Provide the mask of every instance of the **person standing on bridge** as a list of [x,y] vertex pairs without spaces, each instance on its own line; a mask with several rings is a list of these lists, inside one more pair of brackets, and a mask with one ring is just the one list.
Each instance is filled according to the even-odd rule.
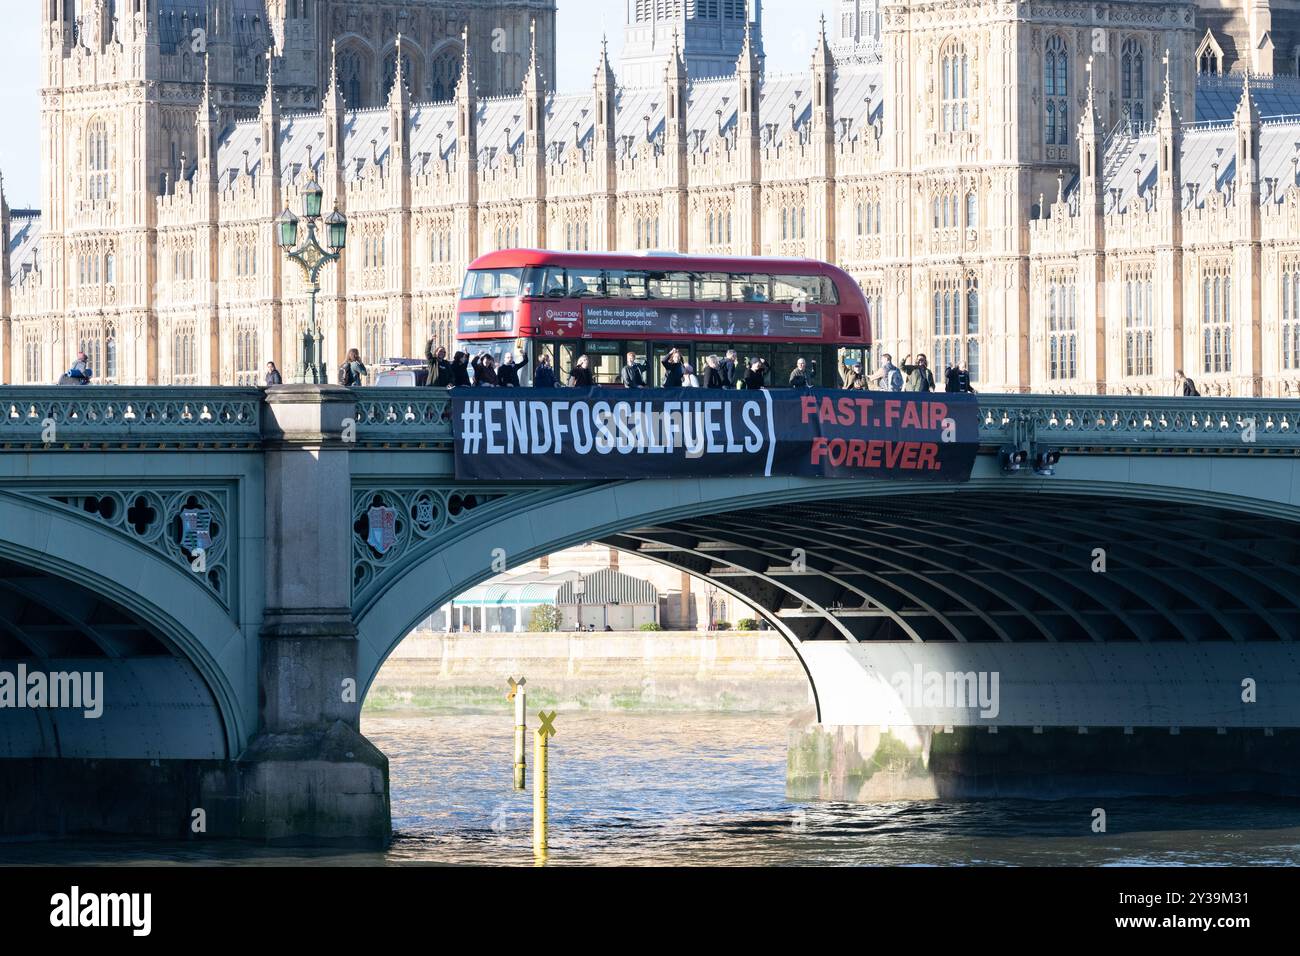
[[812,376],[808,368],[806,360],[800,357],[790,375],[789,384],[790,388],[805,389],[813,388]]
[[678,388],[683,386],[684,380],[684,361],[679,350],[675,347],[670,350],[661,363],[665,371],[663,382],[663,388]]
[[867,380],[863,368],[862,361],[855,360],[842,366],[842,388],[849,390],[867,390]]
[[459,351],[454,354],[450,368],[450,387],[468,387],[472,384],[469,375],[468,361],[469,357],[467,352]]
[[534,371],[533,380],[533,388],[554,388],[558,385],[549,352],[543,352]]
[[452,382],[451,364],[447,359],[446,347],[440,346],[434,349],[434,341],[431,337],[426,344],[426,361],[428,372],[426,380],[426,384],[431,387],[448,387]]
[[901,371],[907,376],[906,391],[925,392],[931,392],[935,390],[935,383],[933,375],[928,366],[927,357],[923,354],[918,354],[915,364],[910,361],[911,356],[906,357],[901,366]]
[[868,378],[868,385],[880,381],[886,390],[895,392],[902,391],[904,387],[904,379],[902,371],[893,363],[891,354],[883,353],[883,365]]
[[578,388],[590,388],[593,384],[593,377],[589,357],[585,353],[577,358],[574,365],[571,369],[568,378],[568,386]]
[[702,383],[703,387],[711,389],[721,389],[727,387],[724,375],[718,357],[715,355],[711,355],[706,358],[706,366]]
[[362,385],[364,378],[368,373],[366,368],[361,359],[358,349],[352,348],[348,352],[344,363],[339,368],[339,383],[346,387],[356,387]]
[[283,384],[282,375],[273,361],[267,363],[267,369],[265,377],[265,382],[266,386],[277,386]]
[[946,376],[945,391],[952,393],[975,393],[971,383],[969,371],[959,362],[955,362],[947,371]]
[[637,354],[629,351],[626,355],[626,363],[620,372],[620,379],[625,388],[632,389],[646,388],[645,369],[637,360]]
[[65,384],[82,385],[89,384],[93,374],[89,366],[88,357],[84,351],[78,351],[73,365],[61,378],[58,384]]
[[494,387],[499,384],[498,377],[495,366],[495,361],[491,355],[485,352],[476,356],[471,364],[474,372],[474,386]]
[[724,360],[719,364],[724,380],[724,388],[732,389],[740,387],[741,367],[736,349],[727,349]]
[[522,360],[518,358],[516,351],[512,350],[507,353],[504,361],[497,369],[498,385],[502,387],[520,387],[519,370],[523,365]]
[[1185,376],[1182,370],[1178,369],[1175,374],[1175,385],[1173,394],[1176,396],[1189,397],[1199,397],[1199,391],[1193,380]]

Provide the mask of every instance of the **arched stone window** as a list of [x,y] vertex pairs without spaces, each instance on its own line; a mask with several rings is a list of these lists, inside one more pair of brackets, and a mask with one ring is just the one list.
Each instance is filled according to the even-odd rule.
[[1207,30],[1196,52],[1198,74],[1222,74],[1223,58],[1223,51],[1210,30]]
[[431,64],[429,90],[430,99],[434,101],[449,100],[453,98],[461,70],[461,56],[459,50],[447,49],[434,56]]
[[1065,42],[1060,35],[1055,35],[1047,40],[1044,57],[1044,145],[1066,145],[1069,141],[1069,61]]
[[1282,274],[1281,298],[1282,308],[1282,340],[1281,344],[1282,364],[1283,369],[1300,369],[1300,261],[1292,260],[1285,265]]
[[1125,376],[1148,376],[1154,373],[1153,346],[1152,282],[1149,267],[1136,267],[1126,271],[1123,283],[1124,360]]
[[1053,380],[1072,379],[1077,376],[1077,290],[1073,275],[1055,277],[1048,287],[1048,377]]
[[[385,100],[390,95],[396,74],[396,49],[389,52],[384,61],[384,88],[383,93]],[[407,91],[414,91],[420,89],[417,76],[414,70],[412,56],[405,50],[402,55],[402,67]]]
[[188,323],[173,328],[172,337],[172,385],[190,385],[197,384],[197,338],[194,326]]
[[339,54],[337,67],[339,80],[346,106],[352,110],[368,106],[365,94],[369,87],[369,60],[365,53],[354,47],[349,47]]
[[117,340],[115,323],[110,321],[106,325],[104,333],[104,372],[103,379],[109,382],[116,382],[119,374],[118,365]]
[[108,125],[103,119],[94,119],[87,128],[86,151],[87,197],[93,202],[109,199],[110,186],[110,147]]
[[1121,52],[1121,105],[1124,117],[1130,124],[1139,125],[1145,121],[1146,82],[1146,68],[1145,51],[1142,44],[1135,37],[1124,41]]
[[969,58],[964,44],[952,39],[943,48],[940,59],[941,127],[944,132],[965,131],[969,126]]
[[235,353],[235,377],[237,385],[260,385],[261,371],[260,338],[259,327],[254,323],[240,325],[236,330]]
[[977,381],[980,377],[981,304],[978,277],[973,273],[968,273],[965,283],[966,330],[965,343],[965,364],[972,381]]
[[1203,372],[1207,374],[1231,372],[1231,338],[1232,330],[1231,307],[1231,280],[1227,264],[1220,264],[1204,271],[1202,285],[1202,332]]

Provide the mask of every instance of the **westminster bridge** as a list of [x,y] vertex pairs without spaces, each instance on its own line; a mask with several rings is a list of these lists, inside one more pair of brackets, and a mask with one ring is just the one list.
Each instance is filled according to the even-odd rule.
[[[361,703],[382,662],[417,623],[456,595],[504,569],[591,539],[687,570],[758,608],[803,662],[816,701],[816,723],[791,746],[789,790],[794,797],[861,798],[1108,791],[1297,790],[1300,694],[1300,403],[1273,400],[1139,397],[979,396],[979,451],[970,480],[941,486],[893,479],[697,478],[551,482],[457,482],[449,397],[429,389],[268,388],[0,388],[0,833],[131,833],[170,837],[192,835],[199,810],[209,835],[383,843],[390,833],[387,759],[358,732]],[[100,714],[4,698],[4,674],[102,674]],[[996,676],[994,700],[930,698],[930,675]],[[1055,467],[1033,467],[1046,451],[1061,453]],[[1016,449],[1028,456],[1018,471],[1007,464]]]

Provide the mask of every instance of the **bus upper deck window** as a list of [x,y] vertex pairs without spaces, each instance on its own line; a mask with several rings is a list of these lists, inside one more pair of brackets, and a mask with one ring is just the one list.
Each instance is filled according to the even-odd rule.
[[519,294],[523,269],[492,269],[472,270],[468,272],[462,289],[462,297],[467,299],[482,298],[511,297]]
[[696,286],[696,297],[701,301],[728,301],[728,276],[724,273],[702,273],[697,275],[695,282]]
[[565,268],[550,266],[552,267],[535,267],[528,270],[524,283],[523,295],[540,297],[561,298],[567,295],[567,280]]
[[648,273],[648,296],[653,299],[680,300],[692,300],[690,273],[682,272],[655,273]]
[[814,277],[779,275],[774,277],[773,288],[773,301],[779,303],[793,303],[820,304],[819,281]]
[[647,297],[646,280],[646,273],[637,271],[609,270],[605,273],[606,287],[606,292],[610,297],[621,298],[642,299]]
[[767,275],[747,274],[733,274],[731,278],[731,290],[730,301],[737,302],[772,302],[772,277]]
[[605,294],[603,275],[600,270],[582,269],[570,269],[568,273],[569,287],[569,297],[603,297]]

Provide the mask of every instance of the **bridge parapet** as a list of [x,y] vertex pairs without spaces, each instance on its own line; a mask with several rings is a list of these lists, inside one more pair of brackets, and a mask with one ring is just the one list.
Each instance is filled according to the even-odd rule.
[[1120,450],[1129,453],[1142,448],[1163,451],[1256,453],[1286,451],[1300,454],[1300,402],[1269,399],[1206,398],[1190,397],[980,395],[980,443],[990,445],[1036,442],[1065,449]]
[[[1255,453],[1300,450],[1300,402],[1271,399],[1072,395],[988,395],[979,396],[981,444],[987,447],[1020,442],[1049,442],[1064,449],[1171,450]],[[261,442],[260,411],[266,390],[258,388],[191,387],[37,386],[0,388],[0,446],[45,445],[80,447],[115,444],[202,447],[217,444],[255,446]],[[441,388],[354,388],[357,437],[361,444],[447,445],[452,440],[452,401]],[[55,438],[49,439],[48,424],[54,425]]]
[[356,419],[358,439],[363,442],[390,442],[449,443],[452,439],[451,400],[446,390],[427,388],[370,388],[353,389],[357,397]]
[[16,445],[83,447],[123,443],[132,446],[193,446],[213,444],[255,445],[260,442],[262,389],[253,388],[193,387],[39,386],[0,388],[0,444],[7,448]]
[[[980,395],[980,443],[988,447],[1024,441],[1050,442],[1063,448],[1118,449],[1129,451],[1144,447],[1163,450],[1211,451],[1238,450],[1244,453],[1284,449],[1300,451],[1300,402],[1268,399],[1109,396],[1003,395]],[[359,441],[385,443],[444,443],[452,439],[451,402],[449,395],[424,388],[386,389],[353,389],[357,397],[357,428]]]

